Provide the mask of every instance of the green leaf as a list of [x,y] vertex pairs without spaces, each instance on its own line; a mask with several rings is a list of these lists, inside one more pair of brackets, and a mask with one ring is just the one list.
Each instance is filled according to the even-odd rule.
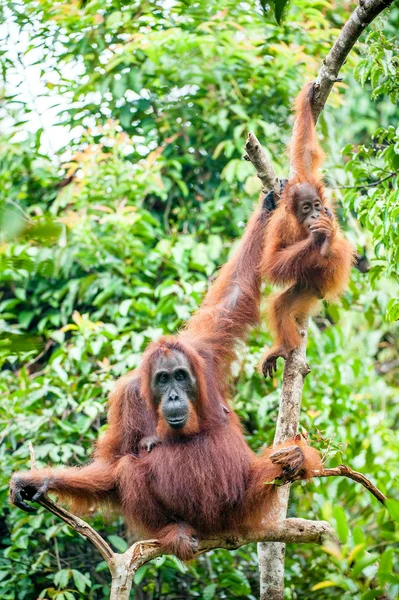
[[390,515],[394,521],[399,523],[399,501],[394,499],[388,498],[386,501],[386,506]]
[[119,11],[114,11],[107,17],[106,22],[106,27],[112,29],[122,24],[123,22],[123,16],[121,12]]
[[361,600],[372,600],[379,597],[380,596],[384,593],[384,589],[375,588],[377,589],[369,590],[361,595]]
[[273,0],[274,4],[274,12],[276,20],[279,25],[281,24],[282,16],[285,8],[289,1],[290,0]]
[[72,574],[70,569],[64,569],[62,570],[57,572],[54,577],[54,581],[55,585],[56,585],[62,589],[63,588],[67,587],[69,579],[71,575]]
[[333,581],[329,580],[325,580],[321,582],[318,582],[320,583],[314,585],[311,589],[311,591],[317,591],[323,589],[325,589],[331,587],[337,587],[337,584]]
[[117,535],[110,535],[109,537],[108,535],[108,540],[118,551],[122,553],[126,551],[128,547],[128,543],[124,539]]
[[345,544],[347,542],[349,531],[349,529],[345,512],[342,507],[338,506],[334,506],[333,510],[333,514],[336,520],[336,527],[339,538],[341,542]]
[[217,584],[213,583],[206,586],[203,591],[203,600],[211,600],[215,597],[215,593],[217,588]]
[[76,587],[80,592],[84,592],[86,588],[91,586],[91,582],[89,578],[78,570],[72,569],[72,573],[74,581]]
[[134,576],[133,579],[135,585],[140,585],[142,582],[146,574],[149,570],[149,566],[148,565],[144,565],[141,567],[139,567]]
[[381,556],[378,571],[378,576],[385,575],[391,575],[393,571],[394,549],[390,548],[386,550]]

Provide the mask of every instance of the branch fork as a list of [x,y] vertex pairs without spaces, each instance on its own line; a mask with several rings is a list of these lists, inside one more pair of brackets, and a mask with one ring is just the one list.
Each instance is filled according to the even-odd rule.
[[[85,521],[57,504],[46,496],[36,502],[58,517],[80,534],[85,537],[96,547],[107,564],[111,574],[112,579],[110,600],[129,600],[133,577],[138,569],[146,563],[163,555],[162,551],[157,540],[144,540],[136,542],[123,553],[114,552],[110,546],[98,532]],[[278,523],[266,524],[263,530],[255,536],[220,535],[204,540],[200,540],[197,556],[214,549],[221,548],[232,550],[252,542],[266,541],[288,543],[315,543],[321,545],[331,544],[335,546],[339,544],[334,531],[327,521],[315,521],[297,518],[289,518]]]
[[[164,555],[156,539],[138,541],[132,545],[123,554],[114,552],[106,540],[93,528],[87,522],[56,503],[46,496],[42,496],[37,503],[62,520],[81,535],[85,537],[96,547],[107,564],[111,574],[112,579],[110,600],[129,600],[130,592],[134,575],[139,568],[151,560]],[[263,530],[252,536],[241,536],[225,534],[211,537],[207,539],[200,540],[196,556],[218,548],[235,549],[252,542],[274,543],[266,544],[266,548],[274,548],[277,543],[282,549],[286,543],[313,543],[321,545],[339,545],[336,535],[330,524],[325,521],[316,521],[298,518],[289,518],[281,517],[284,512],[284,500],[288,500],[289,484],[284,484],[278,491],[283,501],[277,504],[276,518],[266,523]],[[317,475],[322,477],[337,476],[345,476],[360,483],[374,495],[378,500],[384,504],[386,498],[366,477],[341,464],[339,467],[325,470]],[[36,463],[33,445],[29,443],[31,459],[31,468],[36,470]]]

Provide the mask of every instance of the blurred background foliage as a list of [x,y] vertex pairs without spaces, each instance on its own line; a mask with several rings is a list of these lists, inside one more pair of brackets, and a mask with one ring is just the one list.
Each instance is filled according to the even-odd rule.
[[[81,464],[89,460],[93,442],[105,427],[105,400],[117,377],[136,366],[147,343],[164,332],[175,332],[198,305],[217,268],[226,260],[256,200],[260,187],[251,165],[241,159],[246,132],[252,129],[263,142],[280,176],[288,174],[285,149],[292,123],[289,104],[305,81],[314,79],[322,61],[355,4],[349,1],[297,0],[285,7],[281,25],[276,24],[274,8],[263,2],[150,0],[69,2],[2,0],[0,195],[0,280],[1,498],[0,581],[2,599],[96,600],[107,596],[109,578],[105,563],[87,542],[40,508],[33,516],[11,508],[7,501],[8,481],[12,471],[29,467],[28,441],[33,442],[39,464]],[[311,323],[308,356],[312,371],[305,384],[302,423],[331,466],[343,461],[369,476],[392,499],[389,514],[376,500],[349,480],[330,479],[293,487],[290,515],[328,519],[336,528],[342,543],[340,552],[314,546],[290,546],[286,555],[286,599],[346,598],[368,600],[386,592],[391,600],[399,595],[398,395],[399,239],[399,108],[398,3],[376,21],[352,52],[318,125],[327,155],[325,175],[348,238],[357,246],[361,259],[342,302],[329,306]],[[251,545],[235,552],[216,551],[187,566],[168,556],[139,569],[131,596],[140,600],[190,598],[252,599],[258,597],[257,547]],[[266,383],[255,370],[264,346],[270,342],[265,324],[253,334],[233,372],[234,404],[242,419],[254,450],[273,440],[282,375]],[[93,523],[118,551],[128,544],[123,523],[93,516]]]

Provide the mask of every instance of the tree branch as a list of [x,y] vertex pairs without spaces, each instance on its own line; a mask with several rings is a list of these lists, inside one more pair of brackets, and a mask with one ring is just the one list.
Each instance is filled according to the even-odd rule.
[[333,46],[325,59],[317,77],[312,109],[313,115],[316,121],[322,111],[334,84],[337,80],[340,69],[344,63],[350,51],[360,36],[366,28],[381,12],[392,4],[394,0],[359,0],[359,4],[346,23]]
[[49,497],[44,497],[38,501],[39,504],[58,517],[83,536],[89,539],[94,544],[108,564],[113,560],[114,553],[108,543],[103,539],[101,535],[84,520],[74,515],[64,508],[54,502]]
[[341,185],[330,187],[329,185],[329,189],[362,189],[370,187],[375,187],[379,185],[381,183],[397,175],[397,172],[392,172],[385,176],[386,177],[381,178],[376,181],[353,186],[339,186]]
[[387,498],[379,489],[374,486],[371,481],[362,474],[358,472],[353,470],[345,465],[339,465],[338,467],[325,469],[323,471],[319,476],[321,477],[342,476],[349,478],[365,487],[368,491],[376,497],[378,501],[385,505]]
[[[38,500],[38,503],[62,520],[79,533],[85,537],[98,549],[108,566],[112,577],[111,592],[110,600],[129,600],[133,577],[139,567],[153,559],[164,555],[157,540],[145,540],[136,542],[122,554],[114,552],[105,540],[88,523],[46,497]],[[275,523],[267,524],[263,530],[252,536],[243,536],[226,534],[211,537],[200,541],[196,556],[218,548],[233,550],[249,543],[263,541],[285,543],[313,543],[321,545],[328,543],[335,545],[339,544],[334,531],[328,522],[291,518]]]
[[[37,503],[44,507],[49,511],[61,519],[76,531],[85,537],[87,537],[97,548],[108,564],[112,559],[114,555],[113,551],[106,541],[102,538],[99,533],[86,522],[68,511],[54,502],[46,496],[37,501]],[[31,466],[31,470],[36,470],[36,460],[34,448],[32,442],[29,442],[29,446]]]
[[[285,362],[282,391],[274,442],[278,444],[293,437],[298,433],[303,388],[305,377],[311,371],[306,361],[306,354],[308,321],[302,324],[302,340],[300,345]],[[284,596],[284,573],[285,545],[282,541],[278,543],[261,543],[258,547],[258,552],[260,575],[260,600],[278,600]],[[273,516],[277,521],[282,521],[286,518],[290,491],[290,485],[284,485],[279,488],[277,495],[276,512]]]
[[[313,100],[312,111],[316,122],[322,111],[334,84],[338,79],[339,72],[353,46],[366,28],[381,12],[392,4],[394,0],[359,0],[359,4],[347,21],[333,46],[325,59],[317,77]],[[262,183],[264,193],[273,188],[278,197],[279,193],[278,178],[264,150],[253,132],[249,132],[246,142],[244,159],[251,161],[255,168],[258,176]]]
[[[280,548],[284,554],[285,543],[315,543],[321,545],[328,543],[335,545],[339,544],[334,531],[328,522],[284,517],[285,508],[284,501],[288,500],[289,484],[279,487],[279,502],[276,506],[277,512],[257,534],[245,536],[241,535],[221,534],[200,541],[196,556],[218,548],[233,550],[249,543],[260,542],[267,548]],[[95,529],[86,522],[45,496],[36,502],[66,523],[77,532],[88,539],[98,550],[109,567],[112,579],[110,600],[129,600],[133,577],[139,567],[153,559],[163,555],[162,551],[157,540],[144,540],[136,542],[122,554],[116,553]],[[293,388],[298,389],[298,377],[302,378],[302,384],[309,370],[305,360],[306,331],[303,332],[304,339],[300,349],[295,352],[295,359],[285,373],[285,391],[284,402],[290,400]],[[346,476],[360,483],[374,495],[380,502],[385,503],[386,497],[363,475],[344,465],[335,468],[325,469],[318,477]],[[290,429],[291,424],[280,421],[277,426],[276,437],[292,436]],[[29,445],[32,471],[36,469],[35,453],[31,441]],[[296,411],[298,402],[290,408]],[[268,567],[273,568],[273,561]],[[271,553],[272,562],[275,555]]]
[[266,193],[273,188],[277,200],[278,199],[280,192],[279,180],[264,150],[256,136],[253,132],[249,132],[245,145],[246,154],[244,155],[244,159],[252,162],[256,170],[258,178],[261,180],[263,188],[262,191]]

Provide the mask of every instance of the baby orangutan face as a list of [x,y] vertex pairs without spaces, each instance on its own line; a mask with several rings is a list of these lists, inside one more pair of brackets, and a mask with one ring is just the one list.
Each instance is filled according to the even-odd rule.
[[298,221],[302,226],[308,230],[323,213],[324,209],[322,201],[318,195],[316,189],[311,185],[307,183],[303,183],[298,185],[294,192],[295,204],[295,213]]
[[175,350],[169,350],[154,360],[152,368],[151,385],[152,400],[158,408],[160,414],[172,429],[180,429],[184,428],[189,418],[190,412],[195,406],[197,400],[198,390],[198,384],[190,364],[186,356],[182,352]]

